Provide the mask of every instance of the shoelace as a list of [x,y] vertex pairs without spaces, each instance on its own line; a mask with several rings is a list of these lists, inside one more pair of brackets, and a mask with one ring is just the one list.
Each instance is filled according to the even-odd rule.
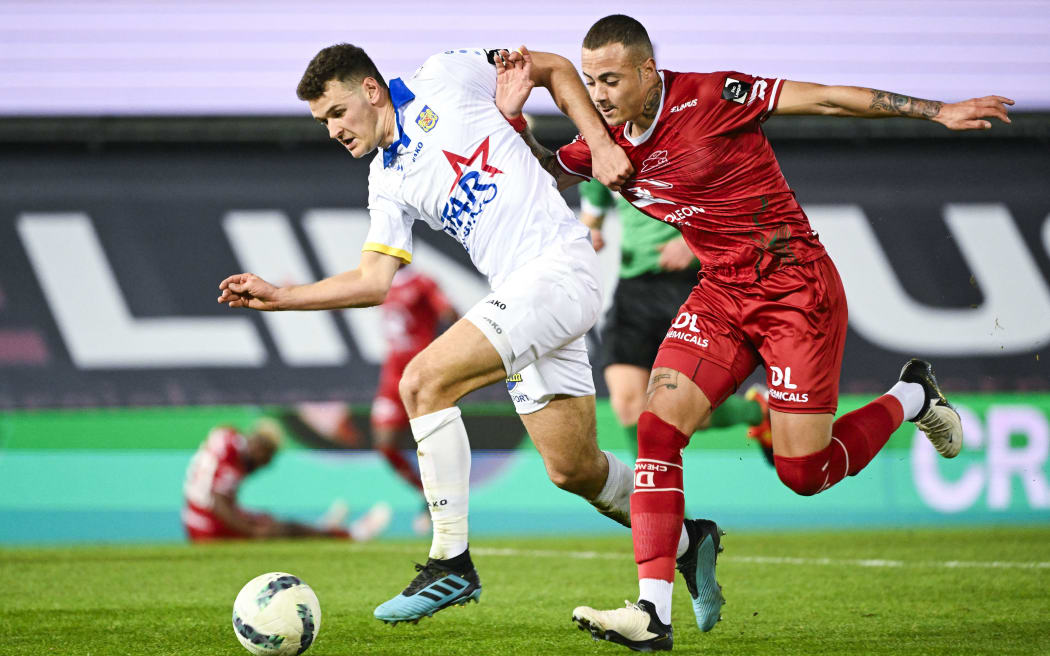
[[414,567],[418,574],[411,582],[406,590],[413,594],[421,588],[435,575],[445,571],[435,564],[426,564],[414,563]]

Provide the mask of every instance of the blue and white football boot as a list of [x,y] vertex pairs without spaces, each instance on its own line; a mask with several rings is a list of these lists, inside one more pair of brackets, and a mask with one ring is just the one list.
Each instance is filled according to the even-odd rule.
[[456,605],[462,606],[471,601],[478,602],[481,594],[480,580],[471,560],[469,550],[460,555],[448,560],[429,559],[425,565],[415,564],[418,574],[400,594],[378,606],[374,612],[375,618],[392,625],[402,622],[417,623],[421,619],[448,607]]
[[689,539],[689,545],[686,551],[676,562],[676,567],[683,575],[692,600],[692,604],[698,627],[704,632],[710,631],[721,619],[721,609],[725,602],[721,586],[717,582],[715,574],[717,554],[724,550],[720,543],[720,537],[725,534],[714,521],[702,519],[687,519],[684,523]]

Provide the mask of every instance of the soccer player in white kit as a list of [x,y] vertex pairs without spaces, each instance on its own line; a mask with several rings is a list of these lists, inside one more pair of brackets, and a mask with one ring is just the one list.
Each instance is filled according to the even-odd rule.
[[[310,63],[296,91],[313,115],[356,159],[379,149],[369,168],[369,206],[371,224],[358,268],[311,284],[276,287],[249,272],[230,276],[221,283],[219,302],[257,310],[309,310],[380,305],[399,266],[412,260],[412,225],[418,219],[458,240],[494,290],[407,365],[399,389],[409,415],[434,531],[428,562],[404,591],[376,609],[375,617],[386,622],[414,621],[452,605],[461,605],[480,597],[480,583],[468,551],[467,520],[470,447],[456,401],[469,392],[512,376],[510,395],[555,484],[587,499],[602,513],[629,526],[629,495],[633,487],[633,470],[612,455],[597,449],[593,384],[584,336],[598,318],[602,300],[597,259],[588,235],[517,131],[525,127],[509,123],[496,107],[498,52],[475,48],[450,50],[430,57],[412,76],[386,83],[364,51],[347,43],[322,49]],[[622,150],[613,143],[571,63],[559,56],[535,52],[532,81],[548,88],[559,107],[574,121],[595,154],[595,177],[615,188],[633,172]]]

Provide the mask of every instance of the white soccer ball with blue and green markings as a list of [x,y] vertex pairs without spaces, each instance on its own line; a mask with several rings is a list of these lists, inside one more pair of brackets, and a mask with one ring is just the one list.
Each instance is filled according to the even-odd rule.
[[318,600],[310,586],[294,575],[281,572],[270,572],[254,578],[243,587],[235,599],[233,610],[233,627],[238,640],[250,652],[258,656],[284,656],[302,654],[315,640],[321,626],[321,612]]

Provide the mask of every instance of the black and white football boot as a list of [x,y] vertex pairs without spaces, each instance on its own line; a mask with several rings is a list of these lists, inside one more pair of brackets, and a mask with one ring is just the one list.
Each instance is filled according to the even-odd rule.
[[907,419],[915,424],[927,437],[939,453],[946,458],[953,458],[959,454],[963,441],[963,432],[960,416],[952,404],[948,401],[939,387],[931,363],[914,358],[905,363],[900,375],[900,381],[919,384],[925,390],[925,399],[923,407],[915,417]]
[[663,624],[659,619],[653,604],[646,600],[640,600],[636,603],[625,602],[626,606],[618,609],[602,611],[585,606],[577,607],[573,612],[572,618],[581,630],[589,631],[594,640],[603,640],[623,645],[634,651],[646,652],[659,651],[670,651],[673,646],[673,631],[670,624]]

